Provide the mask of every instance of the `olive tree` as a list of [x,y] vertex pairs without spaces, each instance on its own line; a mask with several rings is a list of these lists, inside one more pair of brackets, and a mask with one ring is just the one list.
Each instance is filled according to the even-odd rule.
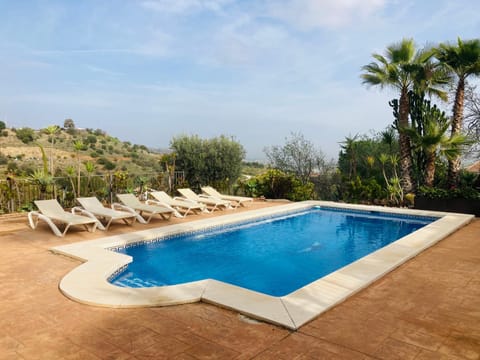
[[190,136],[182,135],[172,139],[170,144],[171,148],[176,154],[176,170],[185,172],[185,179],[190,186],[197,188],[202,185],[208,184],[225,188],[231,185],[237,180],[240,175],[243,160],[245,156],[245,151],[242,145],[233,139],[223,135],[212,139],[203,139],[196,135]]
[[290,138],[285,138],[285,144],[281,146],[277,145],[265,148],[264,151],[269,161],[270,166],[287,173],[293,173],[300,179],[303,184],[309,182],[314,171],[318,171],[324,168],[328,162],[327,161],[325,156],[321,150],[316,148],[312,142],[308,140],[300,133],[291,133]]

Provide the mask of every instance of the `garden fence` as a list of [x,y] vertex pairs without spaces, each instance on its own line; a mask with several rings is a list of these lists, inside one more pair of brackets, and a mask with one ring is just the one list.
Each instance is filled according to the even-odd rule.
[[75,197],[95,196],[105,204],[110,204],[115,201],[115,193],[133,193],[140,195],[149,189],[172,191],[175,186],[184,182],[184,173],[177,171],[173,175],[171,181],[168,181],[168,174],[164,173],[134,174],[119,172],[110,174],[86,176],[80,176],[80,185],[77,177],[56,177],[44,183],[28,178],[21,178],[9,177],[0,180],[0,214],[34,210],[34,200],[43,199],[57,199],[64,208],[70,208],[76,205]]

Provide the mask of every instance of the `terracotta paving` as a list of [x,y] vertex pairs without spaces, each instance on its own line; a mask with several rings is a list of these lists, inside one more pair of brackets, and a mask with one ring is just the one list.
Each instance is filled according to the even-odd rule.
[[[49,247],[105,236],[104,232],[89,233],[81,230],[71,229],[65,238],[58,238],[44,225],[34,231],[28,228],[25,215],[0,217],[0,359],[253,359],[480,359],[480,218],[413,259],[364,290],[294,332],[268,324],[254,321],[231,311],[203,303],[157,308],[129,309],[115,309],[87,306],[69,300],[59,292],[58,285],[60,278],[80,263],[76,260],[49,252]],[[129,227],[119,223],[113,225],[107,234],[116,234],[164,225],[165,221],[153,221],[147,226],[139,224]],[[274,206],[274,203],[256,202],[246,210],[266,206]],[[189,220],[175,219],[171,222],[181,222]]]

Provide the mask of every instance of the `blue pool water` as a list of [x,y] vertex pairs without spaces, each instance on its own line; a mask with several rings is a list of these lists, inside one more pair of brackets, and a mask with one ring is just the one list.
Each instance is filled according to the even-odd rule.
[[245,224],[174,237],[164,240],[137,245],[117,250],[133,257],[134,261],[121,273],[110,281],[118,286],[141,287],[171,285],[211,278],[275,296],[282,296],[292,292],[426,225],[435,219],[429,218],[393,216],[379,213],[344,211],[315,208],[307,211]]

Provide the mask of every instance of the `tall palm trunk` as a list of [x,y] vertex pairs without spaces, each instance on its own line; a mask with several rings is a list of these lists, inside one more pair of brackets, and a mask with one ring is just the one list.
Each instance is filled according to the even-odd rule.
[[432,187],[433,185],[435,174],[435,167],[436,155],[435,151],[429,151],[426,155],[426,168],[425,179],[424,179],[426,187]]
[[402,187],[404,194],[409,193],[414,191],[414,185],[412,179],[412,163],[411,144],[409,136],[402,129],[409,127],[408,115],[409,117],[409,99],[407,93],[407,89],[402,89],[399,104],[399,136],[400,156],[400,160]]
[[[458,83],[455,97],[455,101],[453,111],[453,117],[451,127],[451,137],[453,137],[460,134],[462,126],[463,120],[464,99],[465,85],[465,79],[461,76]],[[449,160],[448,165],[448,175],[447,180],[449,187],[455,187],[458,182],[458,177],[460,169],[461,164],[460,155],[459,155]]]

